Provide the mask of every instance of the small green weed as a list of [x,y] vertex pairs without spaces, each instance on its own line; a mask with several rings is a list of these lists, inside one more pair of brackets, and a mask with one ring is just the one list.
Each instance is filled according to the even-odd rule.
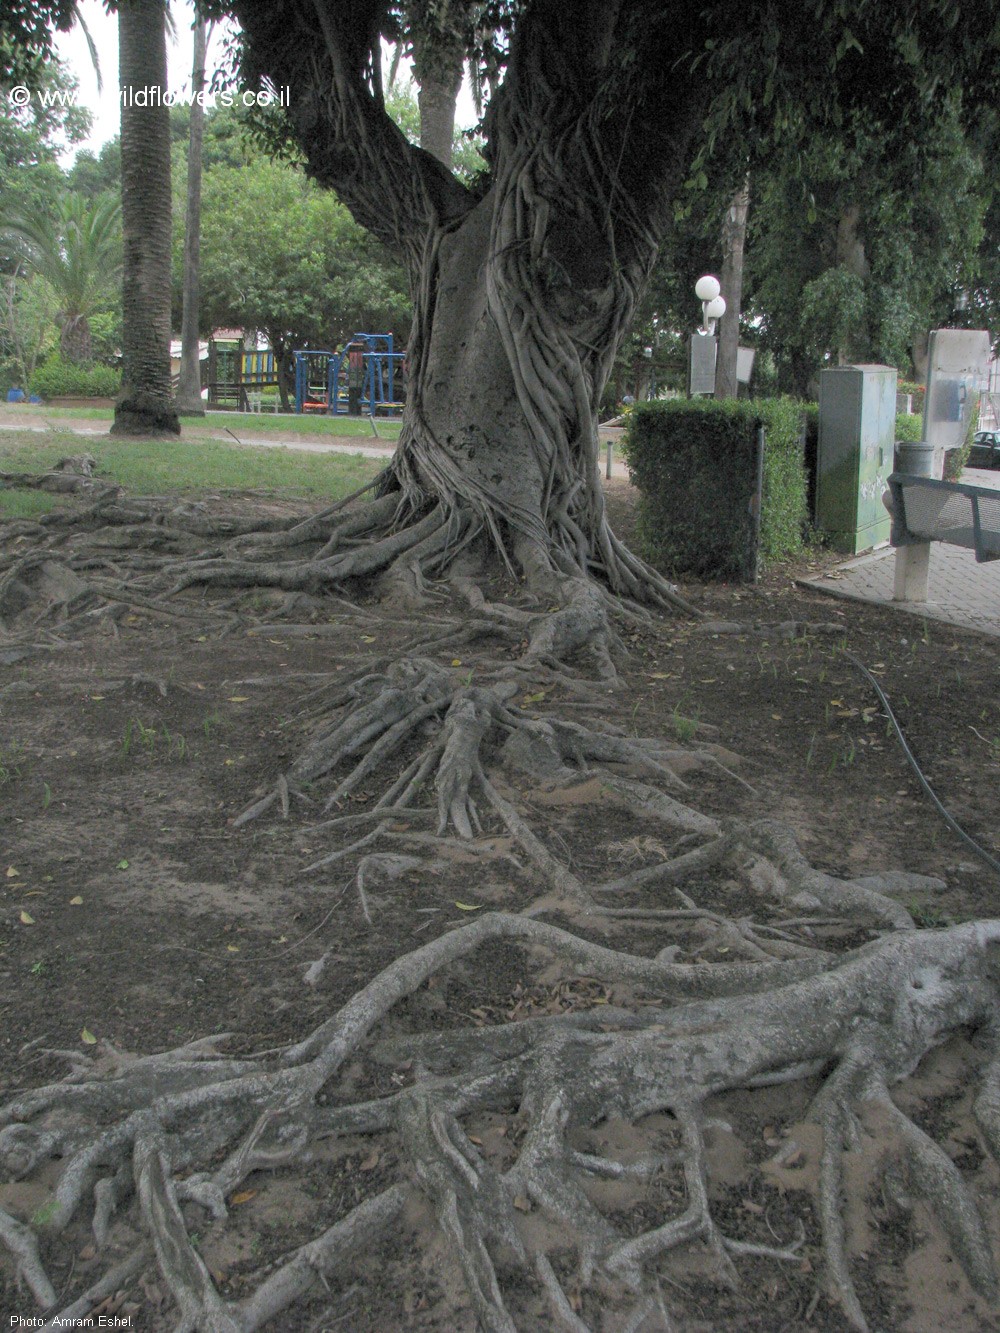
[[156,727],[146,726],[139,718],[131,718],[127,721],[121,745],[120,753],[122,758],[126,758],[134,751],[141,747],[151,756],[159,750],[166,758],[187,759],[187,744],[184,736],[176,736],[171,733],[164,723],[158,731]]
[[686,715],[679,712],[678,707],[675,707],[670,716],[670,721],[675,735],[680,742],[686,743],[692,740],[697,732],[699,723],[697,710],[694,710],[693,716]]
[[932,902],[921,901],[913,899],[904,904],[919,929],[938,929],[952,924],[951,919],[940,907]]
[[211,741],[215,739],[217,734],[227,729],[231,724],[230,720],[222,715],[217,709],[205,716],[202,722],[202,730],[206,741]]
[[22,764],[25,753],[25,748],[21,742],[16,741],[0,746],[0,788],[9,785],[19,779],[22,775]]
[[53,1198],[37,1209],[31,1219],[31,1223],[35,1228],[40,1229],[44,1228],[52,1219],[55,1215],[57,1210],[57,1202]]

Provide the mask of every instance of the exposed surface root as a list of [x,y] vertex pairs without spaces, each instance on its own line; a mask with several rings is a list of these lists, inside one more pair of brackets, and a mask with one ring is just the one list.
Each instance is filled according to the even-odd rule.
[[[912,1072],[927,1051],[955,1031],[990,1033],[998,1000],[999,922],[980,922],[935,932],[899,931],[838,960],[795,964],[679,965],[620,954],[525,917],[493,914],[443,936],[393,963],[300,1044],[249,1064],[186,1049],[156,1057],[157,1078],[150,1082],[146,1061],[38,1089],[3,1108],[0,1155],[18,1177],[53,1158],[60,1163],[50,1203],[36,1214],[35,1227],[57,1234],[112,1181],[119,1234],[147,1234],[184,1328],[251,1329],[291,1307],[320,1278],[344,1273],[353,1255],[394,1223],[413,1184],[431,1203],[483,1328],[516,1328],[505,1298],[506,1271],[513,1267],[549,1307],[552,1319],[574,1326],[574,1293],[593,1288],[624,1319],[643,1289],[651,1300],[669,1254],[694,1245],[703,1249],[719,1283],[739,1283],[734,1261],[749,1253],[794,1261],[803,1236],[783,1247],[723,1233],[711,1200],[705,1105],[721,1092],[825,1074],[812,1109],[823,1134],[816,1197],[828,1285],[853,1328],[868,1327],[852,1283],[849,1247],[841,1218],[844,1160],[860,1132],[882,1131],[909,1173],[910,1188],[935,1218],[974,1290],[991,1302],[998,1291],[995,1260],[977,1208],[953,1162],[892,1101],[889,1089]],[[436,973],[503,939],[528,942],[561,964],[616,983],[639,982],[650,999],[637,1014],[610,1008],[499,1026],[397,1038],[377,1052],[380,1060],[402,1070],[399,1091],[373,1103],[352,1105],[337,1097],[337,1074],[389,1012]],[[236,1302],[222,1295],[191,1239],[201,1209],[225,1219],[228,1201],[254,1171],[281,1169],[315,1154],[316,1137],[360,1132],[392,1135],[402,1155],[401,1180],[348,1209],[326,1232],[292,1252]],[[682,1199],[637,1234],[623,1235],[588,1182],[631,1175],[651,1181],[661,1171],[682,1173]],[[675,1126],[670,1143],[640,1166],[581,1146],[594,1126],[625,1121],[640,1130],[650,1118]],[[42,1266],[32,1228],[4,1215],[0,1230],[40,1308],[54,1310],[56,1289]],[[486,1112],[507,1118],[510,1147],[489,1147],[469,1126]],[[568,1246],[576,1252],[577,1274],[568,1288],[563,1261]],[[94,1138],[87,1109],[101,1104],[104,1127]]]
[[[303,896],[336,890],[364,939],[376,938],[391,896],[466,873],[473,888],[452,905],[472,920],[395,959],[338,1008],[330,1004],[295,1043],[255,1055],[231,1054],[226,1033],[138,1059],[102,1044],[89,1053],[45,1052],[70,1064],[65,1080],[20,1090],[0,1111],[0,1164],[32,1204],[0,1211],[0,1237],[16,1280],[48,1314],[80,1320],[155,1262],[178,1329],[251,1330],[284,1318],[319,1287],[344,1285],[375,1244],[386,1251],[407,1218],[433,1219],[477,1322],[486,1329],[670,1326],[678,1255],[713,1283],[735,1290],[749,1260],[821,1267],[825,1291],[854,1329],[868,1326],[856,1279],[860,1251],[843,1205],[859,1151],[872,1142],[885,1180],[900,1173],[968,1281],[971,1301],[997,1302],[995,1245],[965,1174],[893,1091],[934,1047],[958,1032],[985,1051],[974,1111],[985,1148],[1000,1162],[1000,921],[921,932],[903,902],[940,882],[900,872],[838,876],[810,863],[788,824],[746,811],[750,786],[707,727],[676,728],[685,740],[627,733],[601,717],[621,683],[622,646],[605,599],[566,555],[546,564],[523,538],[513,543],[527,581],[509,605],[487,596],[474,578],[483,517],[455,502],[421,508],[394,491],[359,509],[340,508],[254,532],[193,512],[101,497],[75,524],[53,515],[36,550],[16,549],[0,568],[0,613],[10,636],[60,637],[142,612],[225,632],[254,620],[241,598],[221,603],[216,588],[269,590],[255,633],[309,634],[338,648],[340,670],[265,681],[293,694],[270,780],[230,828],[304,816],[310,824]],[[779,1230],[726,1207],[715,1148],[719,1098],[798,1084],[803,1123],[759,1173],[806,1165]],[[296,1234],[294,1249],[249,1265],[229,1288],[205,1258],[198,1237],[239,1225],[232,1210],[284,1172],[324,1176],[360,1135],[374,1175],[333,1198],[313,1235]],[[424,608],[398,624],[390,650],[335,589],[373,574],[398,605]],[[575,845],[573,822],[538,815],[575,804],[598,811],[613,834],[602,860]],[[438,1025],[428,992],[470,974],[492,998],[463,1002],[461,1029]],[[643,574],[607,536],[608,583],[637,596]],[[87,1225],[103,1276],[72,1276]],[[838,956],[821,933],[831,923],[869,942]],[[642,952],[610,947],[616,933],[642,922]],[[330,948],[304,974],[318,1007]],[[504,990],[500,961],[515,954],[526,976]],[[436,599],[458,593],[471,609],[460,623]],[[714,783],[714,814],[695,808],[699,784]],[[516,899],[520,912],[479,910]],[[165,682],[133,679],[159,696]]]

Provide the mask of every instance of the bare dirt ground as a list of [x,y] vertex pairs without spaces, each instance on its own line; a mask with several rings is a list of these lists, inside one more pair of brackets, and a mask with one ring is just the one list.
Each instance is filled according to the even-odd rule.
[[[337,604],[303,625],[270,618],[271,595],[257,594],[225,637],[136,608],[116,626],[63,638],[56,626],[28,652],[0,647],[0,1068],[2,1100],[65,1075],[67,1052],[97,1061],[164,1050],[212,1033],[229,1033],[228,1052],[255,1053],[299,1040],[394,958],[493,907],[516,912],[539,898],[539,885],[498,820],[486,816],[475,854],[454,846],[432,864],[356,883],[357,857],[304,873],[330,849],[321,802],[234,827],[233,819],[290,764],[313,726],[309,698],[336,673],[399,656],[421,633],[420,621]],[[786,567],[754,587],[688,586],[681,590],[713,618],[767,627],[756,633],[716,634],[667,616],[623,631],[630,653],[623,688],[606,696],[607,716],[629,735],[709,739],[726,767],[692,771],[685,799],[713,817],[777,815],[791,825],[812,864],[844,877],[892,867],[940,877],[946,889],[914,895],[906,904],[921,928],[1000,914],[1000,883],[940,821],[905,762],[868,684],[839,650],[845,645],[878,676],[932,785],[970,834],[996,853],[1000,752],[1000,689],[996,641],[800,590]],[[730,1234],[777,1247],[805,1234],[795,1263],[738,1256],[739,1290],[725,1291],[709,1281],[697,1241],[662,1261],[663,1300],[675,1330],[842,1330],[847,1324],[821,1282],[814,1200],[819,1142],[805,1118],[818,1079],[718,1097],[708,1142],[714,1210]],[[852,1273],[873,1328],[919,1333],[1000,1330],[1000,1316],[973,1293],[928,1213],[884,1167],[886,1137],[873,1134],[850,1155],[846,1220]],[[199,1251],[223,1297],[236,1301],[267,1266],[397,1178],[398,1152],[391,1135],[323,1139],[305,1165],[257,1173],[230,1201],[230,1222],[190,1221]],[[415,1193],[394,1235],[267,1328],[472,1330],[476,1321],[447,1245]],[[649,1000],[633,983],[616,986],[548,966],[532,949],[504,942],[442,972],[394,1010],[375,1039]],[[498,767],[494,780],[565,864],[585,882],[606,880],[663,856],[662,835],[595,780],[556,790],[512,787]],[[678,960],[725,962],[730,946],[710,917],[750,917],[832,950],[854,947],[876,932],[839,920],[796,926],[763,903],[736,900],[734,883],[709,871],[684,887],[702,911],[670,923],[617,919],[594,925],[593,938],[648,956],[675,945]],[[998,1173],[970,1114],[977,1046],[959,1037],[936,1050],[896,1092],[897,1102],[946,1150],[978,1200],[999,1254]],[[644,1187],[599,1181],[600,1206],[627,1232],[676,1213],[685,1195],[680,1173],[663,1171]],[[152,1333],[176,1327],[176,1312],[152,1265],[100,1308]],[[42,1252],[61,1301],[82,1288],[102,1264],[83,1218]],[[588,1152],[612,1145],[623,1159],[676,1141],[677,1127],[662,1115],[641,1129],[605,1122],[589,1131]],[[408,1071],[360,1054],[338,1094],[370,1099],[395,1090]],[[45,1176],[0,1185],[0,1207],[26,1222],[46,1207],[51,1183]],[[466,1127],[501,1162],[521,1132],[513,1109]],[[7,1257],[0,1258],[0,1313],[29,1318],[36,1310]],[[535,1292],[512,1283],[507,1304],[522,1328],[550,1327]],[[343,808],[362,812],[392,777],[387,767],[350,795]],[[596,1330],[623,1327],[585,1291],[576,1312]],[[630,526],[631,488],[612,482],[609,498],[623,536]],[[138,1241],[125,1220],[112,1227],[112,1251],[124,1254]],[[552,685],[517,700],[527,710],[557,703]],[[788,633],[791,621],[836,624],[840,632]],[[445,664],[461,675],[477,668],[464,654]],[[231,501],[234,514],[261,505]]]

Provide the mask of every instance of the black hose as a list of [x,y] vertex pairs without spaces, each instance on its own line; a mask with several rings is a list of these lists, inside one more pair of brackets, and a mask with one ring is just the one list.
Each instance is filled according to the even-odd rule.
[[878,681],[863,663],[845,648],[840,648],[843,655],[864,675],[875,691],[894,729],[900,744],[923,789],[947,824],[968,847],[997,874],[1000,875],[1000,863],[964,831],[939,799],[927,780],[909,746],[887,698]]

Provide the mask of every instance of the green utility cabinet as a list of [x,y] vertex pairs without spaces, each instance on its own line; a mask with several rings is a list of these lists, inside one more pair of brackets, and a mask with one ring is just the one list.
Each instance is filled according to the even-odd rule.
[[881,499],[893,468],[897,372],[895,368],[878,365],[857,365],[822,371],[820,377],[816,515],[817,523],[835,549],[857,554],[889,540],[891,520]]

